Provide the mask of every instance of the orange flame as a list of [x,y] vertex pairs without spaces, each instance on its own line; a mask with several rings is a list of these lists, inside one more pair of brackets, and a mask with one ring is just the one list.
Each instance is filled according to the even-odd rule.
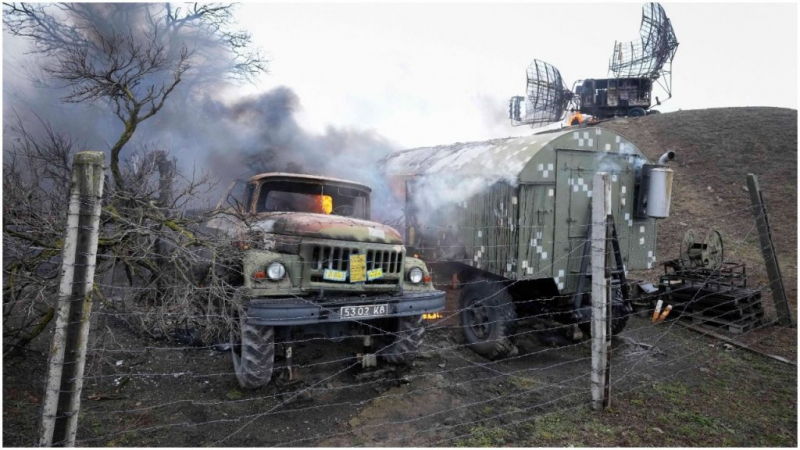
[[569,118],[567,123],[570,125],[576,125],[584,122],[584,119],[581,113],[578,111]]
[[331,214],[333,207],[333,202],[331,196],[323,195],[318,195],[316,201],[319,211],[325,214]]

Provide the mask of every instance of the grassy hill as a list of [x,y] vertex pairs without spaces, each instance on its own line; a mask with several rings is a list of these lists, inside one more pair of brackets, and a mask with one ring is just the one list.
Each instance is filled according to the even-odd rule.
[[[597,126],[613,130],[629,138],[653,160],[669,149],[676,151],[676,159],[672,164],[675,174],[670,218],[661,222],[659,228],[659,257],[661,262],[678,257],[683,234],[690,228],[701,230],[716,229],[722,233],[726,259],[747,262],[748,283],[757,286],[767,283],[766,273],[746,187],[747,173],[756,173],[768,205],[770,220],[786,289],[793,313],[793,321],[797,320],[797,164],[798,157],[797,110],[781,108],[748,107],[692,110],[646,116],[641,118],[622,118],[601,123]],[[767,290],[762,292],[769,315],[773,315],[771,293]],[[657,275],[651,272],[649,280]]]

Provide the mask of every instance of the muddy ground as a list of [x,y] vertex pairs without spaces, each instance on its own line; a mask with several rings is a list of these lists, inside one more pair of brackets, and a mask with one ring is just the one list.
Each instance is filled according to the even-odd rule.
[[[471,352],[453,330],[437,326],[426,334],[424,349],[412,368],[399,371],[388,365],[373,371],[355,370],[352,356],[360,350],[360,341],[310,341],[294,345],[295,380],[279,375],[271,386],[251,392],[240,389],[233,374],[229,353],[221,348],[199,348],[137,337],[116,320],[105,320],[103,338],[93,346],[80,416],[78,446],[372,446],[595,445],[796,445],[796,367],[737,349],[685,329],[672,322],[653,326],[648,319],[632,317],[622,337],[613,339],[612,408],[603,414],[590,411],[590,341],[568,339],[563,331],[548,330],[558,325],[534,320],[518,329],[518,356],[492,363]],[[3,435],[5,446],[33,446],[45,367],[44,353],[30,351],[26,357],[5,362],[4,380]]]
[[[78,434],[78,445],[93,446],[548,446],[797,446],[797,367],[687,330],[673,321],[653,326],[648,319],[633,316],[622,336],[613,340],[611,409],[601,414],[590,410],[590,348],[587,340],[567,338],[566,330],[546,321],[531,321],[518,329],[519,355],[502,361],[489,362],[466,348],[452,320],[431,326],[419,359],[409,369],[356,371],[353,355],[360,351],[360,341],[308,341],[294,345],[295,378],[289,381],[284,372],[270,386],[253,392],[240,389],[233,374],[229,353],[221,346],[197,348],[178,341],[157,341],[137,335],[112,316],[96,315]],[[757,172],[771,209],[771,218],[793,315],[796,321],[797,227],[797,112],[774,108],[733,108],[672,113],[601,123],[631,139],[653,158],[671,149],[677,151],[672,216],[659,225],[659,261],[679,256],[678,244],[687,228],[721,230],[728,258],[747,262],[751,285],[758,286],[767,282],[745,190],[745,173]],[[50,333],[43,333],[22,356],[6,357],[3,362],[3,445],[32,446],[35,440]],[[796,330],[763,326],[736,339],[760,351],[796,360]],[[632,274],[655,282],[659,271]],[[448,309],[452,311],[458,292],[448,292]],[[774,318],[769,292],[764,292],[766,307]]]

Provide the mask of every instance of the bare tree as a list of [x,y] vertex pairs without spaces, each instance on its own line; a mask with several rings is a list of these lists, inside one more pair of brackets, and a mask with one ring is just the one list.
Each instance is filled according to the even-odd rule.
[[[63,102],[104,106],[123,124],[110,150],[110,167],[115,189],[106,189],[98,254],[97,279],[124,272],[128,288],[118,301],[104,301],[102,285],[95,290],[108,312],[122,308],[132,314],[120,315],[125,320],[138,321],[141,329],[149,332],[182,326],[202,329],[208,336],[225,334],[224,330],[197,321],[213,321],[229,312],[230,284],[220,271],[237,272],[230,242],[196,232],[216,211],[193,216],[182,214],[187,204],[213,190],[215,184],[207,172],[180,170],[162,145],[142,145],[135,151],[122,155],[140,124],[157,114],[179,89],[186,94],[207,83],[231,79],[249,80],[266,70],[266,60],[250,47],[250,34],[235,30],[231,4],[196,4],[178,7],[167,4],[45,4],[5,3],[3,20],[7,30],[30,41],[46,76],[65,90]],[[16,137],[4,152],[3,178],[4,294],[3,326],[5,351],[19,349],[41,333],[52,318],[72,161],[76,143],[69,135],[40,120],[39,126],[19,119],[5,130]]]
[[[143,333],[164,336],[179,330],[203,330],[195,337],[207,340],[225,336],[231,324],[227,317],[238,305],[231,303],[233,286],[231,276],[240,276],[238,262],[241,256],[229,237],[203,234],[202,225],[224,211],[206,210],[191,214],[182,214],[195,199],[207,197],[215,187],[215,180],[206,172],[180,170],[166,151],[142,146],[123,164],[121,171],[128,190],[109,194],[102,208],[95,294],[105,312],[101,319],[113,314]],[[43,122],[39,124],[44,131],[35,132],[19,118],[6,129],[18,136],[10,149],[6,149],[3,170],[3,321],[4,355],[23,348],[44,330],[53,317],[59,282],[58,278],[71,176],[71,163],[77,146],[74,140]],[[115,293],[113,300],[103,297],[110,292]],[[164,183],[164,174],[169,176],[168,185]]]
[[7,131],[15,133],[18,137],[12,144],[13,148],[6,152],[3,169],[3,265],[4,275],[3,298],[3,330],[4,354],[26,345],[44,329],[53,317],[53,292],[57,291],[58,278],[58,264],[54,261],[60,253],[63,226],[71,177],[70,167],[74,141],[44,123],[38,139],[18,118],[16,124],[7,126]]
[[92,4],[81,3],[48,5],[20,3],[4,3],[4,24],[11,33],[29,39],[33,44],[34,52],[44,56],[44,72],[70,89],[63,101],[77,103],[89,102],[107,105],[124,126],[110,150],[110,167],[116,189],[124,192],[126,188],[120,168],[120,154],[141,123],[158,113],[181,82],[187,79],[192,84],[229,77],[248,80],[267,70],[267,62],[257,50],[252,50],[250,33],[233,29],[232,4],[195,4],[185,7],[174,7],[169,4],[138,4],[126,3]]

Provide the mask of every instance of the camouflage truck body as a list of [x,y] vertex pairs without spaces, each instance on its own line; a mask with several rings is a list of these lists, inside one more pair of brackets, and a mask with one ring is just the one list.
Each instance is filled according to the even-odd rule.
[[[636,208],[641,182],[638,178],[642,167],[651,162],[632,142],[620,135],[602,128],[578,128],[538,135],[440,147],[413,149],[392,155],[386,163],[387,174],[408,184],[407,244],[425,260],[447,259],[509,280],[552,279],[560,294],[574,293],[590,216],[593,175],[598,172],[609,172],[612,178],[612,209],[627,270],[651,269],[656,261],[656,219],[638,214]],[[445,177],[455,180],[479,177],[484,185],[466,198],[425,212],[414,196],[437,196],[437,192],[421,191],[426,177]]]
[[[406,241],[408,248],[430,264],[437,275],[456,273],[461,282],[483,279],[503,281],[514,298],[527,306],[535,304],[550,310],[562,308],[572,320],[581,320],[581,314],[575,314],[576,294],[590,291],[588,281],[579,292],[579,277],[591,214],[592,180],[597,172],[608,172],[612,177],[612,210],[625,271],[653,268],[656,260],[656,219],[644,214],[648,191],[647,169],[654,166],[644,153],[625,137],[606,129],[589,127],[572,128],[528,136],[407,150],[390,155],[384,162],[385,173],[406,198]],[[530,302],[537,298],[552,299],[547,302]]]

